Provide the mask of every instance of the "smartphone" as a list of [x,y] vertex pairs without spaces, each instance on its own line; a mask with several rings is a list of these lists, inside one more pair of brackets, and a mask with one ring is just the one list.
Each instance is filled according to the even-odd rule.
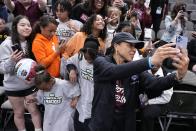
[[185,49],[187,48],[188,38],[184,36],[179,35],[177,36],[176,37],[176,48],[180,48],[178,47],[182,48],[186,48]]
[[59,45],[63,44],[63,43],[67,40],[64,39],[60,40]]
[[17,50],[20,51],[20,46],[17,44],[15,44],[11,46],[12,50],[15,51]]
[[147,40],[152,39],[152,29],[150,28],[145,28],[144,31],[144,39]]

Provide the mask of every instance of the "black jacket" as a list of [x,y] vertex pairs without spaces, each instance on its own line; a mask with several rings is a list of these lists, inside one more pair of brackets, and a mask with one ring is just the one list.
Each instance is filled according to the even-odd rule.
[[86,3],[80,3],[78,4],[72,9],[71,16],[72,19],[77,20],[83,23],[85,23],[89,17],[90,17],[91,13],[86,6]]
[[126,99],[125,108],[126,119],[125,122],[125,131],[132,131],[136,130],[136,120],[135,109],[137,105],[139,88],[144,89],[147,91],[161,91],[172,87],[176,82],[174,79],[174,73],[164,78],[155,78],[150,74],[144,71],[149,69],[148,63],[148,59],[146,58],[138,61],[130,62],[123,64],[117,65],[113,58],[110,56],[105,57],[99,57],[95,59],[94,64],[94,95],[92,111],[92,118],[90,122],[89,127],[91,131],[111,131],[112,124],[113,120],[115,105],[115,87],[116,80],[122,80],[123,82],[124,93]]
[[188,44],[187,46],[189,58],[190,59],[189,66],[189,70],[192,70],[192,68],[196,63],[196,39],[192,39]]

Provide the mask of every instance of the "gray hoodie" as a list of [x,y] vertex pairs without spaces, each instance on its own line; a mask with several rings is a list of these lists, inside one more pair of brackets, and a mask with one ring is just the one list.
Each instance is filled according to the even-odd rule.
[[28,89],[34,85],[35,84],[30,84],[24,83],[26,82],[22,80],[17,77],[14,72],[14,68],[16,64],[16,62],[15,62],[10,59],[11,55],[13,52],[12,47],[11,49],[12,44],[11,37],[7,37],[5,41],[0,45],[0,73],[3,74],[4,74],[4,79],[3,83],[5,88],[5,90],[10,91],[16,91]]

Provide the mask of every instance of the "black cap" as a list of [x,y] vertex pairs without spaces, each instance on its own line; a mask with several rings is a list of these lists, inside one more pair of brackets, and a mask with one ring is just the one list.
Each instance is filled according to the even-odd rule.
[[111,44],[116,44],[114,43],[118,44],[122,42],[124,42],[132,44],[136,47],[134,48],[140,49],[144,47],[144,42],[143,41],[139,41],[134,38],[130,33],[126,32],[118,32],[120,33],[116,33],[113,38]]
[[97,51],[98,51],[100,43],[99,45],[99,43],[98,39],[90,35],[91,36],[88,36],[85,40],[83,48],[81,49],[82,51],[88,49],[93,49]]

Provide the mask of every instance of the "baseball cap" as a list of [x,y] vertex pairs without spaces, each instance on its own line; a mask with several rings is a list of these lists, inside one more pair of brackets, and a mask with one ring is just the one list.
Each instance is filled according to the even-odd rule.
[[120,42],[124,42],[132,44],[136,47],[135,48],[139,49],[143,48],[144,44],[144,42],[143,41],[139,41],[134,38],[130,33],[126,32],[118,32],[120,33],[116,33],[113,38],[111,43],[112,45],[116,43],[117,44],[122,43]]
[[100,45],[98,39],[90,35],[91,36],[88,36],[85,40],[83,48],[81,50],[83,51],[87,49],[92,49],[96,51],[98,51]]

